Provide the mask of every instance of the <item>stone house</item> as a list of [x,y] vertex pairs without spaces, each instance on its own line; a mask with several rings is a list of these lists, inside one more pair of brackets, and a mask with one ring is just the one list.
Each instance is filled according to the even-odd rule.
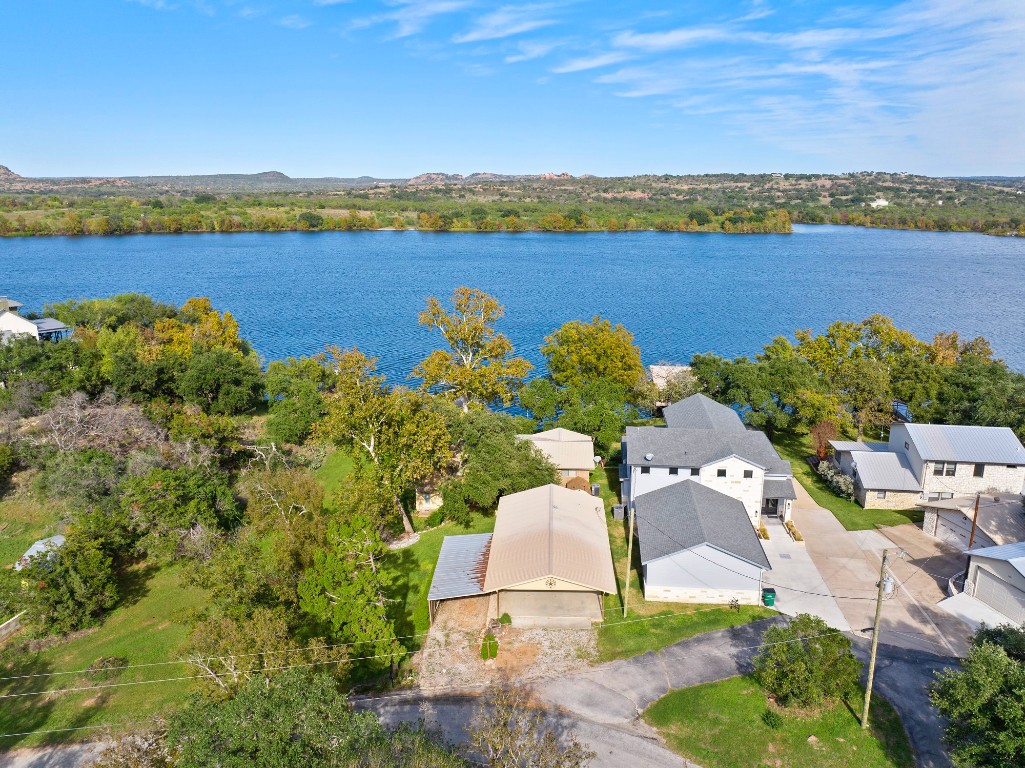
[[857,499],[864,506],[880,508],[909,509],[926,502],[985,493],[1021,493],[1025,484],[1025,448],[1009,428],[954,425],[896,423],[891,425],[889,440],[885,443],[830,441],[834,451],[833,461],[840,470],[854,479]]

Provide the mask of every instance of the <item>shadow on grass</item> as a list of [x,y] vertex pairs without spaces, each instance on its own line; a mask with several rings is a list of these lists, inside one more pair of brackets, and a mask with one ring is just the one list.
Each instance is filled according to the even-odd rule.
[[120,599],[117,607],[122,608],[134,605],[144,598],[149,594],[149,582],[159,569],[156,564],[145,562],[130,567],[122,571],[118,580]]
[[[54,699],[48,696],[28,695],[51,687],[49,674],[53,671],[52,666],[37,653],[30,653],[22,644],[9,645],[0,652],[0,676],[13,679],[0,680],[0,696],[11,697],[0,700],[0,734],[21,734],[45,728],[55,704]],[[13,735],[0,738],[0,753],[15,749],[28,735]]]

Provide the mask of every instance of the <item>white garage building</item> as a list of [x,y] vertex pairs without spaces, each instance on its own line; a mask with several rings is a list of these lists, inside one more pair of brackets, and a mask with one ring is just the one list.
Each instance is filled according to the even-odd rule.
[[965,592],[1005,616],[1009,623],[1020,625],[1025,623],[1025,541],[1012,544],[969,550],[966,554],[970,555],[968,573],[965,585]]
[[752,525],[747,510],[741,501],[692,480],[685,480],[636,497],[635,516],[640,547],[645,600],[725,604],[735,600],[742,604],[757,604],[760,599],[762,573],[771,566]]

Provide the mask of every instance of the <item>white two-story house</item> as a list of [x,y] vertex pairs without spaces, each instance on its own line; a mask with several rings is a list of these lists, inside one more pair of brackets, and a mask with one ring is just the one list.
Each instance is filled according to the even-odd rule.
[[795,494],[790,464],[779,457],[764,433],[747,429],[735,411],[704,396],[697,394],[664,408],[665,427],[628,427],[622,442],[621,492],[635,522],[640,548],[644,595],[647,600],[684,602],[757,604],[764,571],[771,567],[756,533],[763,515],[789,519]]
[[1004,493],[1021,494],[1025,485],[1025,449],[1010,428],[954,425],[896,423],[891,426],[888,442],[830,441],[834,451],[833,460],[840,470],[854,478],[857,501],[866,507],[902,509],[913,508],[925,502],[973,496],[980,493]]
[[622,442],[621,481],[623,501],[628,504],[641,495],[684,480],[693,480],[739,501],[744,505],[753,526],[758,527],[762,514],[789,520],[795,495],[791,465],[779,456],[763,432],[747,429],[734,410],[699,394],[667,407],[664,412],[667,427],[628,427]]

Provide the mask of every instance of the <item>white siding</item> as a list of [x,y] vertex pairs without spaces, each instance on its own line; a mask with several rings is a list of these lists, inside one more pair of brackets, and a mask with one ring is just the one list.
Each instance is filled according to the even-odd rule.
[[919,453],[904,424],[895,423],[891,425],[888,444],[891,451],[904,454],[907,458],[914,474],[918,478],[923,478],[923,473],[926,468],[926,463]]
[[729,603],[733,598],[745,604],[757,604],[760,598],[761,574],[763,569],[707,545],[703,545],[647,563],[644,567],[644,594],[645,600],[694,603]]
[[[1025,577],[1009,563],[1005,561],[976,556],[972,556],[970,570],[966,586],[970,587],[970,593],[978,599],[1003,613],[1014,623],[1025,622]],[[989,576],[979,575],[984,570]]]
[[6,311],[0,313],[0,338],[7,334],[14,336],[25,335],[38,339],[38,329],[34,324],[12,312]]
[[[670,475],[668,467],[650,467],[649,473],[642,473],[639,466],[631,466],[631,480],[629,486],[632,499],[649,492],[689,479],[695,480],[706,486],[742,502],[748,512],[753,524],[758,524],[763,498],[762,494],[764,478],[764,470],[737,457],[731,457],[700,468],[698,476],[692,476],[690,467],[680,467],[678,475]],[[717,472],[721,469],[726,470],[726,477],[719,477]],[[744,478],[744,471],[751,471],[752,478]]]

